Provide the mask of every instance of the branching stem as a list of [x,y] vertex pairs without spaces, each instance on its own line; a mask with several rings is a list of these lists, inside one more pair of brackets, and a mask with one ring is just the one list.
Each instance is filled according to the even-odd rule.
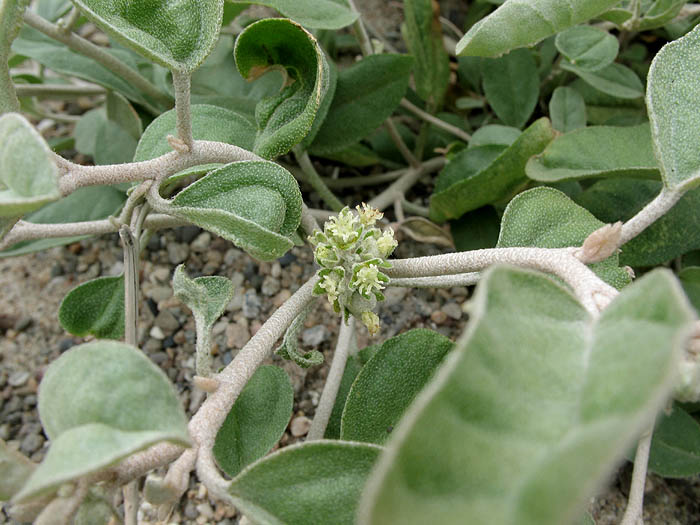
[[193,141],[191,119],[190,101],[191,83],[191,77],[189,73],[183,72],[176,70],[172,70],[173,85],[175,94],[176,113],[177,121],[176,127],[178,133],[178,137],[188,148],[192,147]]
[[623,224],[621,236],[620,245],[623,245],[638,235],[657,220],[669,211],[678,201],[683,196],[684,192],[664,188],[657,197],[650,202],[632,218]]
[[33,96],[47,98],[53,97],[58,98],[62,98],[101,95],[106,94],[106,90],[100,86],[94,85],[55,84],[54,84],[15,84],[14,88],[18,96],[22,97]]
[[338,212],[343,209],[344,205],[328,187],[318,173],[315,168],[307,152],[295,147],[294,152],[295,157],[305,176],[306,180],[319,195],[321,198],[333,211]]
[[416,288],[450,288],[460,286],[471,286],[477,284],[481,277],[480,272],[470,272],[451,275],[425,277],[403,278],[392,278],[388,284],[388,286]]
[[441,129],[450,133],[464,142],[469,142],[471,139],[471,135],[459,128],[440,119],[416,106],[408,100],[404,98],[401,102],[401,106],[415,114],[417,116]]

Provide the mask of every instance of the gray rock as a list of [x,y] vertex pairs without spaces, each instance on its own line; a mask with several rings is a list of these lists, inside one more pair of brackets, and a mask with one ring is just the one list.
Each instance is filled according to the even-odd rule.
[[14,387],[18,387],[24,385],[28,380],[31,374],[27,371],[19,370],[21,371],[16,371],[9,375],[8,384]]
[[0,438],[4,441],[6,441],[10,439],[10,425],[6,423],[1,425],[0,426]]
[[185,507],[184,513],[185,515],[188,519],[195,519],[198,517],[199,513],[194,502],[192,501],[188,501]]
[[242,310],[244,316],[249,319],[254,319],[260,316],[261,308],[261,302],[256,293],[254,289],[250,289],[245,292],[243,301]]
[[453,319],[458,320],[462,317],[462,311],[461,306],[454,302],[447,302],[441,309],[447,316]]
[[181,227],[175,230],[175,234],[178,241],[189,244],[198,236],[201,230],[198,226],[189,225],[187,226]]
[[408,288],[396,287],[388,287],[385,291],[384,289],[385,300],[383,304],[388,307],[400,304],[404,299],[408,292]]
[[179,264],[185,261],[189,254],[189,249],[188,245],[184,244],[172,243],[172,242],[167,245],[168,260],[172,264]]
[[206,252],[209,248],[211,241],[211,234],[208,232],[204,232],[199,234],[196,238],[190,245],[191,250],[197,253],[201,253]]
[[303,436],[307,434],[309,430],[311,425],[311,421],[308,417],[304,416],[298,416],[291,421],[290,426],[290,431],[293,437],[299,437]]
[[245,280],[245,276],[240,272],[234,272],[231,277],[230,279],[234,287],[234,288],[238,288],[243,284]]
[[20,449],[23,453],[27,454],[31,454],[39,450],[43,445],[45,440],[43,436],[36,434],[30,434],[25,437],[22,441],[20,445]]
[[244,252],[238,249],[234,248],[229,248],[226,252],[224,256],[224,263],[230,267],[235,262],[242,257]]
[[158,327],[162,330],[165,335],[170,335],[174,333],[180,326],[179,322],[172,313],[168,310],[161,310],[154,320],[154,325]]
[[269,297],[273,296],[279,292],[281,288],[280,281],[276,278],[271,276],[267,276],[263,281],[261,288],[262,294]]
[[164,300],[169,299],[173,294],[173,289],[169,286],[164,285],[162,286],[156,286],[151,289],[146,295],[151,298],[154,302],[158,303]]
[[302,340],[304,345],[311,346],[317,346],[319,345],[328,339],[329,335],[328,329],[323,325],[319,325],[306,329],[302,333]]
[[247,320],[242,319],[237,322],[230,324],[226,327],[226,343],[227,347],[240,349],[247,343],[250,338],[250,334]]

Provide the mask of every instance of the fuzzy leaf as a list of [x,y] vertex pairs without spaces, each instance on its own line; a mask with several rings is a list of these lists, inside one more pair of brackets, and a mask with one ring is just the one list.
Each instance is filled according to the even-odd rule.
[[275,366],[262,366],[252,376],[233,405],[217,434],[213,449],[214,455],[219,466],[229,476],[234,477],[246,466],[264,456],[279,440],[287,427],[292,413],[294,394],[290,380],[285,371]]
[[575,74],[592,87],[606,94],[622,99],[632,99],[641,98],[644,94],[644,87],[641,81],[635,72],[629,68],[617,63],[613,63],[601,69],[594,71],[589,71],[564,61],[561,65],[561,68]]
[[301,195],[295,179],[283,167],[268,161],[242,161],[226,165],[209,173],[176,195],[168,212],[181,217],[234,243],[258,259],[271,260],[281,256],[293,246],[291,236],[299,226],[301,218]]
[[251,465],[232,481],[229,491],[237,507],[256,522],[263,524],[308,525],[310,517],[317,523],[340,525],[352,525],[359,496],[369,472],[382,449],[375,445],[337,441],[317,441],[286,447]]
[[338,391],[333,409],[328,422],[324,436],[325,439],[340,439],[342,415],[348,395],[353,383],[363,366],[359,356],[354,355],[350,355],[347,360],[343,376]]
[[696,311],[700,312],[700,266],[690,266],[683,269],[678,275],[685,292]]
[[473,148],[479,146],[486,146],[499,145],[505,147],[512,145],[522,133],[518,128],[496,124],[488,124],[481,127],[473,133],[470,141],[468,147]]
[[549,104],[550,116],[553,128],[560,132],[566,133],[586,126],[586,108],[584,99],[575,89],[568,87],[557,87],[554,91]]
[[[624,265],[636,266],[651,266],[663,263],[696,249],[700,249],[700,229],[687,226],[700,223],[700,187],[686,193],[670,210],[641,233],[623,246],[619,262]],[[625,221],[631,218],[661,191],[662,184],[658,181],[619,179],[610,179],[597,182],[576,198],[577,202],[605,222]]]
[[234,285],[228,278],[221,276],[207,276],[190,279],[187,275],[183,263],[176,268],[173,278],[173,285],[174,295],[184,303],[192,310],[196,318],[201,319],[203,326],[207,329],[212,326],[223,313],[234,294]]
[[676,190],[685,190],[700,185],[700,150],[695,146],[700,138],[700,128],[698,118],[700,107],[700,86],[697,82],[696,72],[700,66],[700,27],[697,27],[687,35],[664,46],[653,60],[648,77],[647,103],[656,156],[659,162],[662,177],[665,187]]
[[107,341],[97,341],[76,346],[63,354],[50,365],[40,384],[38,404],[39,413],[44,430],[52,443],[44,460],[36,469],[15,500],[25,501],[58,488],[61,484],[100,470],[135,452],[162,441],[167,441],[186,446],[190,445],[186,417],[173,387],[164,372],[150,361],[141,351],[129,345]]
[[61,195],[58,186],[58,170],[51,157],[52,152],[42,137],[25,118],[16,113],[9,113],[0,117],[0,217],[17,217],[37,209],[48,203],[59,199]]
[[299,143],[309,132],[329,86],[329,67],[324,54],[315,38],[298,24],[286,19],[265,19],[250,25],[240,34],[235,44],[234,53],[238,70],[245,79],[253,80],[272,70],[282,71],[285,78],[285,87],[278,95],[264,99],[256,105],[256,118],[258,131],[253,151],[264,158],[271,159],[289,152],[293,146]]
[[345,149],[368,135],[384,122],[398,106],[407,89],[413,62],[410,56],[385,54],[369,56],[339,72],[336,92],[326,118],[310,148],[310,153],[322,155],[334,153]]
[[123,44],[134,49],[155,62],[167,68],[184,72],[192,72],[201,64],[214,47],[220,31],[224,0],[178,0],[174,1],[158,0],[115,2],[108,0],[73,0],[74,4],[93,22]]
[[327,0],[244,0],[228,0],[229,2],[262,5],[273,8],[285,16],[292,19],[306,27],[316,29],[326,29],[337,30],[352,24],[358,19],[358,14],[351,9],[343,1]]
[[393,429],[416,396],[428,382],[453,345],[452,341],[436,332],[422,329],[415,329],[385,341],[379,350],[364,366],[351,387],[342,416],[340,440],[368,442],[383,445],[390,436]]
[[613,127],[609,126],[595,126],[576,130],[555,138],[542,153],[528,160],[525,170],[528,177],[535,180],[552,183],[557,181],[595,177],[629,177],[658,178],[658,166],[653,154],[649,124],[642,124],[638,126]]
[[[24,10],[29,6],[29,0],[0,0],[0,54],[5,62],[10,55],[12,42],[17,37],[22,26]],[[12,80],[9,69],[8,64],[4,63],[0,68],[0,85],[4,87],[0,91],[0,115],[10,112],[16,112],[20,109],[13,89],[8,89],[12,84]]]
[[[198,104],[191,107],[192,134],[195,140],[202,140],[217,141],[235,145],[248,150],[252,150],[256,132],[254,124],[247,117],[229,110],[212,105]],[[168,135],[176,136],[176,113],[174,109],[159,116],[147,127],[138,144],[134,157],[134,162],[154,159],[173,150],[166,139]]]
[[[436,222],[443,222],[448,219],[458,218],[465,213],[505,198],[526,181],[525,164],[530,157],[541,152],[554,137],[554,132],[548,119],[542,118],[530,125],[511,146],[506,149],[485,167],[473,173],[465,170],[466,176],[460,180],[453,180],[449,173],[462,168],[459,163],[462,154],[458,155],[445,169],[439,176],[436,185],[442,189],[434,193],[430,201],[430,219]],[[440,181],[441,177],[450,177],[450,184],[444,187]]]
[[464,56],[481,56],[494,57],[499,56],[513,49],[532,45],[567,28],[574,26],[599,15],[615,5],[620,0],[509,0],[491,14],[474,25],[457,44],[457,54]]
[[492,206],[485,206],[465,214],[457,220],[450,221],[450,230],[457,251],[465,251],[488,248],[494,248],[498,240],[500,225],[500,219],[498,214]]
[[676,404],[669,415],[662,415],[658,421],[653,435],[649,458],[649,470],[658,475],[668,478],[680,478],[694,476],[700,473],[700,424],[690,415]]
[[282,342],[275,352],[278,355],[284,359],[292,361],[302,368],[306,368],[319,365],[324,362],[324,357],[322,353],[316,350],[312,350],[304,353],[299,352],[299,347],[298,336],[304,326],[304,322],[311,311],[312,305],[309,306],[296,316],[286,331]]
[[440,10],[437,0],[404,0],[404,13],[405,23],[402,30],[409,53],[415,57],[415,65],[414,76],[416,93],[433,108],[437,109],[441,104],[448,86],[450,73],[449,58],[443,42],[442,26],[439,20]]
[[529,119],[533,112],[538,100],[540,82],[536,64],[534,58],[529,50],[516,50],[498,59],[484,60],[482,66],[483,84],[484,92],[489,104],[497,115],[505,124],[521,129]]
[[[527,247],[558,248],[582,245],[589,235],[605,225],[589,212],[575,203],[560,191],[546,187],[539,187],[521,193],[510,202],[503,215],[497,248],[514,247]],[[602,279],[617,288],[621,288],[630,282],[629,276],[625,270],[619,267],[617,253],[600,262],[589,266]]]
[[74,335],[79,336],[93,335],[98,338],[111,339],[121,339],[124,333],[125,325],[124,296],[124,274],[117,277],[103,277],[88,281],[71,290],[62,301],[58,314],[59,321],[65,330]]
[[34,470],[35,466],[29,459],[22,454],[8,447],[4,441],[0,440],[0,469],[3,474],[0,480],[0,501],[7,502],[20,490]]
[[429,385],[422,392],[401,421],[364,490],[359,516],[360,523],[468,523],[554,525],[570,522],[580,514],[587,499],[597,490],[644,426],[649,424],[671,390],[684,338],[693,318],[670,271],[655,270],[628,287],[595,319],[565,290],[542,274],[506,267],[492,268],[478,285],[469,329]]
[[597,71],[612,63],[616,58],[619,48],[619,42],[614,36],[603,30],[591,26],[583,25],[570,28],[558,34],[555,40],[555,44],[560,53],[574,65],[583,70],[590,71]]

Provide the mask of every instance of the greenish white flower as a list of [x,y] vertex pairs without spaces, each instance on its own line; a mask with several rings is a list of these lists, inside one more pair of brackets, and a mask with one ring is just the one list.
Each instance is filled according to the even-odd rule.
[[378,302],[384,300],[382,291],[390,279],[381,270],[392,266],[386,259],[394,250],[397,245],[392,230],[382,231],[374,225],[382,218],[383,214],[369,205],[356,206],[356,213],[345,207],[337,216],[330,219],[324,226],[324,231],[315,231],[308,239],[315,247],[314,258],[320,266],[319,279],[313,294],[327,296],[335,311],[342,314],[346,320],[350,315],[354,315],[366,325],[371,334],[375,334],[379,328],[379,317],[373,312]]

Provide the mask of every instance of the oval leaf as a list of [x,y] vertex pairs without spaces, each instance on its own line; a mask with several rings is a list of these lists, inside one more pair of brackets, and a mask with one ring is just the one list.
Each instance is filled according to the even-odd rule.
[[58,170],[52,159],[52,152],[42,137],[25,118],[16,113],[9,113],[0,117],[0,217],[16,217],[39,208],[62,197],[58,186]]
[[173,278],[173,285],[174,295],[184,303],[193,311],[195,318],[201,319],[201,324],[208,330],[223,313],[234,294],[234,285],[228,278],[221,276],[207,276],[191,279],[186,275],[185,267],[182,263],[176,268]]
[[185,446],[189,445],[187,420],[175,390],[164,372],[155,365],[139,350],[129,345],[106,340],[79,345],[66,352],[50,365],[40,385],[38,399],[39,414],[45,431],[52,444],[43,462],[39,465],[15,500],[24,501],[57,488],[62,484],[106,467],[137,451],[164,440]]
[[213,453],[220,468],[229,476],[234,477],[246,466],[262,457],[279,441],[289,422],[292,412],[294,397],[293,388],[287,374],[281,368],[274,366],[261,366],[248,382],[231,409],[217,434],[213,449]]
[[[571,246],[581,246],[589,235],[604,225],[589,212],[575,203],[560,191],[546,187],[539,187],[521,193],[510,202],[503,215],[497,248],[514,247],[526,247],[559,248]],[[591,269],[602,279],[618,289],[630,283],[630,278],[626,271],[618,266],[618,255],[614,254],[603,261],[591,265]]]
[[258,131],[253,151],[262,157],[271,159],[289,152],[293,146],[301,142],[311,129],[315,118],[329,85],[329,68],[324,54],[315,38],[298,24],[286,19],[265,19],[250,25],[237,38],[234,51],[237,66],[244,79],[253,80],[272,70],[282,71],[285,78],[284,88],[278,95],[261,100],[256,107],[256,118]]
[[584,25],[570,28],[558,34],[555,40],[555,44],[560,53],[574,65],[581,69],[588,71],[596,71],[612,63],[616,58],[619,48],[619,40],[607,32],[593,27]]
[[360,493],[371,468],[382,449],[375,445],[334,441],[316,441],[287,447],[255,463],[242,472],[232,483],[229,490],[238,508],[257,522],[263,524],[308,525],[311,515],[316,523],[325,523],[337,525],[352,525]]
[[585,127],[586,123],[586,107],[584,99],[575,89],[568,87],[557,87],[554,91],[549,104],[550,117],[552,122],[553,128],[560,132],[565,133],[576,129]]
[[176,195],[167,213],[181,217],[230,241],[260,260],[272,260],[281,256],[293,246],[291,237],[298,227],[301,219],[301,194],[296,181],[285,169],[274,163],[266,161],[244,161],[226,165],[209,173]]
[[32,462],[24,455],[12,449],[2,440],[0,440],[0,468],[3,474],[2,478],[0,478],[0,501],[7,502],[22,488],[26,481],[32,473],[36,465]]
[[375,355],[365,364],[352,386],[343,411],[341,427],[341,440],[358,441],[382,444],[388,439],[394,427],[413,400],[428,382],[439,365],[453,346],[452,341],[437,332],[423,329],[415,329],[385,341]]
[[71,290],[62,301],[58,314],[59,321],[65,330],[74,335],[79,336],[93,335],[99,338],[112,339],[121,339],[124,333],[125,327],[124,294],[124,274],[117,277],[102,277],[86,282]]
[[316,29],[326,29],[337,30],[352,24],[357,20],[358,14],[349,8],[343,1],[327,0],[256,0],[250,1],[228,0],[234,3],[238,3],[262,5],[273,8],[285,16],[292,19],[306,27]]
[[635,72],[629,68],[620,64],[613,63],[601,69],[594,71],[588,71],[565,61],[561,63],[561,68],[575,74],[588,84],[598,90],[606,94],[622,99],[632,99],[641,98],[644,94],[644,87],[641,81]]
[[564,180],[581,179],[592,177],[631,177],[654,178],[658,177],[658,165],[654,157],[650,131],[648,123],[637,126],[624,126],[620,127],[604,126],[589,127],[576,130],[558,137],[547,146],[542,153],[530,159],[527,163],[525,170],[529,178],[544,182],[556,182]]
[[680,478],[694,476],[700,473],[700,424],[691,416],[676,404],[669,415],[663,415],[659,420],[653,434],[649,458],[649,470],[658,475],[668,478]]
[[615,5],[620,0],[509,0],[487,17],[475,24],[459,42],[456,50],[458,55],[497,57],[513,49],[532,45],[549,36],[599,15]]
[[397,108],[407,89],[413,60],[410,56],[385,54],[369,56],[339,72],[336,91],[326,118],[310,148],[311,153],[319,155],[331,154],[345,149],[368,135],[384,122]]
[[534,525],[559,525],[576,519],[586,501],[605,480],[637,434],[654,416],[671,390],[684,338],[693,318],[670,271],[651,272],[629,287],[595,319],[567,292],[544,275],[500,266],[489,271],[477,288],[469,330],[433,379],[404,416],[366,486],[360,506],[359,523],[474,523]]
[[697,124],[697,116],[700,109],[700,86],[695,73],[700,67],[700,27],[697,27],[687,35],[664,46],[653,60],[648,77],[647,103],[656,155],[659,162],[663,182],[667,188],[680,190],[694,187],[700,184],[700,150],[696,146],[700,137],[700,129]]
[[10,54],[10,48],[13,41],[17,36],[22,26],[23,16],[24,10],[28,8],[29,0],[0,0],[0,54],[3,58],[3,62],[0,66],[0,99],[0,114],[19,111],[19,105],[14,91],[11,87],[12,83],[9,67],[6,61]]
[[700,266],[690,266],[683,269],[678,275],[685,292],[696,311],[700,312]]
[[89,18],[117,40],[134,49],[161,65],[170,69],[186,72],[191,72],[197,68],[211,51],[216,43],[221,25],[224,0],[178,0],[174,1],[162,0],[154,0],[133,2],[114,2],[110,0],[73,0],[74,4]]

